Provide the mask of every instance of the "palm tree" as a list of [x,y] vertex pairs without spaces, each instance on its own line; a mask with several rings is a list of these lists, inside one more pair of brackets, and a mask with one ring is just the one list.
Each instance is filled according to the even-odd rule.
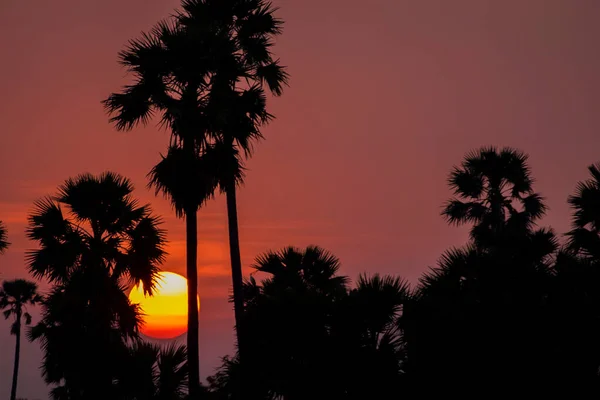
[[[246,354],[244,361],[240,363],[239,352],[234,358],[226,358],[218,371],[209,381],[214,392],[226,398],[286,399],[323,398],[348,399],[374,397],[379,398],[392,393],[400,378],[403,356],[402,339],[396,323],[409,290],[406,282],[398,278],[377,275],[359,277],[356,288],[349,290],[347,277],[338,274],[340,264],[338,259],[330,253],[318,247],[311,246],[304,249],[289,247],[277,252],[269,252],[258,257],[253,267],[256,274],[267,274],[260,283],[252,276],[245,283],[245,320],[248,335],[253,345]],[[246,379],[251,380],[252,385],[245,385]]]
[[124,290],[127,285],[142,283],[146,293],[152,294],[159,267],[164,259],[164,231],[159,228],[160,220],[153,216],[148,205],[140,205],[132,196],[133,186],[129,180],[113,173],[108,172],[97,176],[86,174],[68,180],[60,187],[57,195],[36,202],[35,209],[29,218],[28,236],[39,243],[39,249],[29,252],[27,258],[30,272],[37,278],[45,278],[54,286],[42,305],[42,321],[31,330],[29,339],[40,339],[44,350],[43,373],[47,383],[60,385],[52,392],[57,396],[67,393],[70,398],[110,398],[112,389],[113,373],[110,366],[118,361],[118,353],[124,351],[125,341],[137,337],[140,318],[137,305],[131,304]]
[[4,310],[4,317],[7,319],[13,317],[14,321],[11,327],[11,334],[16,335],[16,341],[14,363],[13,375],[10,400],[15,400],[16,396],[19,366],[22,319],[23,317],[25,325],[31,324],[31,316],[27,311],[27,305],[35,305],[41,301],[41,297],[37,293],[37,286],[35,283],[21,279],[17,279],[10,281],[4,281],[0,293],[0,309]]
[[515,149],[505,148],[499,150],[494,147],[488,147],[467,154],[460,167],[454,167],[449,178],[449,184],[457,197],[448,201],[442,213],[450,224],[474,223],[470,236],[479,244],[488,244],[491,239],[505,232],[509,235],[521,232],[528,232],[535,221],[545,214],[546,207],[541,196],[533,191],[529,167],[527,163],[527,155]]
[[211,162],[210,151],[200,156],[179,146],[170,146],[167,155],[149,172],[150,186],[156,189],[156,194],[161,192],[170,200],[178,217],[184,217],[186,222],[186,259],[188,286],[188,320],[187,341],[189,350],[188,359],[188,365],[190,372],[190,391],[195,397],[200,389],[199,376],[199,322],[197,296],[198,281],[197,276],[197,213],[200,206],[213,196],[216,184],[214,177],[207,174],[207,164]]
[[[211,60],[214,64],[205,112],[212,126],[209,132],[217,143],[221,143],[229,149],[224,155],[231,160],[230,165],[243,165],[237,154],[242,150],[247,157],[251,155],[254,143],[262,137],[260,129],[273,118],[266,110],[265,90],[279,97],[289,80],[286,70],[272,54],[273,39],[282,33],[283,21],[275,17],[276,10],[268,0],[234,0],[222,2],[207,0],[182,0],[183,11],[179,16],[179,21],[186,31],[193,33],[211,26],[217,27],[211,33],[215,45]],[[238,225],[236,189],[241,181],[233,174],[226,174],[218,185],[226,195],[234,306],[238,343],[243,355],[245,348],[244,335],[240,333],[243,313],[243,280]]]
[[555,284],[550,297],[557,322],[555,330],[556,336],[560,339],[558,348],[556,381],[577,389],[582,393],[598,393],[600,386],[598,372],[600,365],[600,344],[597,339],[600,332],[600,294],[597,289],[600,279],[600,164],[593,164],[588,167],[591,178],[578,183],[574,194],[567,199],[572,211],[572,228],[567,234],[568,240],[564,249],[560,251],[556,258],[555,269]]
[[568,197],[568,202],[573,210],[572,230],[567,234],[569,239],[569,248],[583,256],[590,257],[600,261],[600,164],[594,164],[587,167],[592,178],[578,183],[575,194]]
[[7,240],[7,233],[5,225],[0,220],[0,254],[4,253],[8,247],[10,243]]
[[186,350],[185,346],[173,344],[161,347],[142,341],[136,341],[129,348],[120,368],[117,383],[119,394],[123,400],[180,400],[185,399],[188,375]]
[[[239,332],[243,307],[243,285],[237,216],[236,186],[241,183],[243,164],[240,153],[250,156],[254,141],[261,137],[260,128],[272,118],[266,111],[265,86],[275,95],[280,95],[288,77],[284,67],[271,55],[272,39],[281,32],[282,22],[274,17],[275,10],[269,2],[262,0],[230,0],[217,2],[208,0],[183,0],[182,8],[173,21],[159,23],[150,33],[135,41],[120,55],[121,61],[135,77],[135,84],[126,86],[121,93],[112,94],[104,103],[107,110],[113,115],[111,119],[119,130],[129,130],[139,123],[146,124],[155,113],[161,114],[161,122],[168,126],[184,148],[193,149],[200,154],[209,146],[221,148],[220,157],[209,172],[217,179],[218,187],[227,195],[227,203],[236,325],[239,346],[244,347]],[[193,368],[190,363],[190,374],[194,375]]]
[[398,325],[405,304],[412,295],[408,283],[399,277],[361,274],[356,283],[356,287],[349,291],[348,295],[336,310],[330,334],[337,350],[336,356],[338,365],[334,374],[342,384],[339,397],[346,393],[346,398],[382,398],[399,391],[405,362],[405,348],[402,333]]
[[136,78],[136,84],[125,87],[121,93],[113,93],[104,103],[105,107],[112,116],[111,120],[118,130],[130,130],[138,124],[146,124],[155,113],[161,114],[161,123],[171,129],[171,142],[167,154],[149,173],[150,185],[170,199],[178,217],[184,217],[186,222],[186,268],[188,283],[188,321],[187,340],[190,396],[194,398],[198,396],[200,384],[199,373],[197,282],[197,212],[200,206],[213,195],[217,183],[215,173],[208,168],[205,154],[208,148],[205,141],[206,124],[202,109],[205,103],[205,78],[208,73],[207,65],[190,63],[192,54],[206,52],[205,48],[196,41],[187,40],[180,25],[161,22],[148,34],[143,34],[141,39],[131,41],[129,47],[119,55],[120,61]]
[[277,252],[269,252],[258,256],[253,267],[258,274],[267,274],[267,278],[259,282],[252,275],[244,284],[245,311],[243,324],[247,327],[244,333],[252,344],[240,359],[240,348],[234,358],[225,360],[221,369],[209,381],[214,390],[227,398],[284,399],[295,399],[310,398],[317,393],[329,395],[329,371],[334,370],[334,357],[328,333],[335,303],[347,296],[348,277],[337,275],[340,265],[339,260],[328,252],[318,247],[311,246],[304,249],[289,247]]

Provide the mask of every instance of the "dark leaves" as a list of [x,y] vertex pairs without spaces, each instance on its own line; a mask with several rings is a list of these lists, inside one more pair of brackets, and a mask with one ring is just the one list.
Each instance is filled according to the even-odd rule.
[[4,253],[4,252],[8,247],[10,243],[7,240],[7,233],[6,226],[0,220],[0,254]]
[[[136,338],[141,319],[139,307],[129,302],[123,282],[143,282],[146,290],[151,291],[160,265],[164,259],[165,232],[160,228],[160,221],[152,215],[148,206],[140,206],[132,196],[133,187],[127,178],[108,172],[97,176],[86,174],[66,181],[60,188],[57,196],[39,201],[29,219],[28,236],[39,243],[39,249],[29,252],[28,260],[30,270],[35,276],[45,277],[54,284],[50,293],[43,302],[43,321],[29,331],[30,340],[40,340],[44,351],[43,372],[46,383],[65,384],[60,390],[74,390],[73,385],[77,386],[77,396],[89,397],[91,392],[109,393],[112,373],[97,366],[104,364],[113,366],[125,350],[125,341]],[[34,297],[29,304],[39,301],[39,297]]]
[[279,60],[277,60],[267,64],[258,66],[256,72],[257,77],[261,82],[266,83],[269,89],[274,95],[278,96],[282,95],[284,86],[287,86],[289,82],[289,75],[286,70],[286,68],[280,65]]
[[4,281],[0,290],[0,309],[2,309],[5,319],[12,317],[16,318],[11,326],[11,334],[15,335],[20,333],[22,324],[28,325],[31,324],[31,316],[26,310],[27,305],[35,305],[41,302],[41,298],[37,293],[37,284],[23,279],[17,279]]
[[530,232],[536,221],[544,215],[547,209],[542,196],[533,192],[530,171],[527,161],[527,155],[515,149],[507,148],[484,147],[476,151],[469,152],[459,167],[454,167],[448,179],[449,185],[457,197],[448,201],[442,213],[450,224],[459,224],[472,223],[471,237],[479,246],[491,246],[508,232],[519,235]]
[[207,201],[213,197],[217,183],[216,171],[209,167],[211,162],[207,156],[198,156],[194,151],[190,151],[179,146],[170,146],[167,155],[149,172],[149,187],[154,188],[157,194],[161,193],[170,200],[178,216],[182,216],[186,213],[195,212]]

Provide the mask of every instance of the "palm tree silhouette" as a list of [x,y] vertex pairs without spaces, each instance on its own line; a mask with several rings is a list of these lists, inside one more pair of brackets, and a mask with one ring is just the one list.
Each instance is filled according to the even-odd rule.
[[180,146],[173,146],[169,148],[167,155],[149,172],[149,186],[155,188],[157,195],[160,191],[170,200],[178,217],[184,217],[186,222],[186,270],[188,282],[188,319],[187,342],[190,350],[188,364],[190,371],[190,392],[196,395],[199,389],[199,316],[197,298],[198,281],[197,276],[197,213],[200,206],[213,196],[215,190],[216,182],[213,176],[207,173],[211,170],[207,165],[210,161],[210,157],[205,154],[201,156]]
[[[204,0],[186,0],[181,3],[183,9],[173,21],[159,23],[149,34],[144,34],[141,39],[130,42],[130,47],[120,54],[121,61],[136,78],[136,84],[125,87],[122,92],[111,95],[104,103],[118,129],[129,130],[138,123],[146,124],[154,113],[160,113],[162,123],[169,127],[179,143],[185,148],[194,149],[199,155],[208,147],[219,148],[221,157],[210,172],[216,177],[220,190],[226,193],[229,227],[230,250],[238,345],[244,348],[240,334],[243,303],[241,260],[237,216],[236,186],[242,183],[243,162],[239,153],[250,156],[254,141],[261,137],[260,128],[273,117],[266,112],[265,85],[274,95],[280,95],[288,77],[285,70],[271,54],[272,39],[281,32],[281,21],[273,17],[275,10],[268,1],[258,0],[250,2],[238,0],[216,2]],[[194,368],[190,363],[190,376],[195,375]],[[189,347],[190,356],[194,349]]]
[[133,343],[129,348],[120,366],[117,382],[118,391],[121,399],[126,400],[180,400],[185,398],[187,385],[188,373],[186,348],[182,345],[171,344],[166,346],[159,346],[139,340]]
[[[273,117],[266,111],[265,86],[273,95],[280,96],[288,80],[287,72],[273,56],[271,48],[275,37],[282,32],[282,21],[273,16],[276,10],[270,2],[261,0],[249,2],[242,1],[216,2],[205,0],[183,0],[182,5],[184,11],[179,21],[187,32],[195,32],[205,27],[208,21],[219,28],[213,32],[216,50],[211,60],[214,64],[211,86],[205,112],[213,126],[210,133],[218,135],[214,139],[230,149],[230,158],[237,160],[236,164],[242,164],[236,155],[241,149],[248,157],[251,153],[254,142],[261,137],[260,128]],[[246,346],[240,333],[243,308],[243,283],[237,215],[236,187],[239,182],[232,176],[227,176],[220,189],[226,193],[234,305],[238,342],[242,355]]]
[[338,364],[335,375],[339,381],[343,383],[340,398],[344,392],[352,394],[349,398],[382,398],[399,391],[405,360],[405,352],[402,334],[398,324],[404,305],[412,294],[407,282],[399,277],[361,274],[356,283],[356,287],[349,291],[348,295],[337,308],[331,330],[332,341],[336,343]]
[[555,382],[562,382],[563,387],[577,388],[577,393],[582,397],[591,393],[599,393],[600,387],[598,372],[600,365],[600,344],[597,339],[600,334],[600,293],[597,286],[600,281],[600,217],[600,164],[593,164],[588,167],[591,178],[578,183],[574,194],[567,198],[572,210],[572,228],[566,235],[568,239],[566,245],[556,257],[555,270],[555,284],[550,297],[553,307],[554,316],[558,322],[555,329],[558,345],[557,364]]
[[124,87],[121,93],[113,93],[103,102],[107,111],[112,115],[111,120],[118,130],[130,130],[138,124],[146,124],[155,113],[161,114],[161,123],[171,129],[171,141],[167,154],[149,173],[150,185],[170,199],[178,216],[186,219],[186,273],[188,281],[188,322],[187,339],[190,397],[197,398],[200,386],[199,373],[197,282],[197,209],[208,199],[212,197],[217,183],[216,171],[208,167],[205,155],[208,147],[206,135],[207,125],[203,112],[206,101],[206,77],[209,73],[206,63],[191,63],[193,54],[206,52],[208,48],[197,41],[191,40],[177,23],[160,22],[149,34],[143,34],[141,39],[130,41],[128,48],[119,54],[120,61],[136,78],[136,84]]
[[460,167],[454,167],[449,177],[449,184],[457,197],[448,201],[442,213],[449,223],[456,224],[473,223],[470,236],[479,244],[488,244],[492,238],[508,231],[512,234],[529,231],[533,223],[545,213],[546,209],[541,196],[532,190],[532,180],[527,162],[527,155],[515,149],[505,148],[499,150],[494,147],[487,147],[467,154]]
[[578,183],[575,194],[568,197],[568,202],[574,213],[572,221],[572,229],[567,235],[569,239],[568,245],[570,249],[584,256],[600,260],[600,164],[594,164],[587,167],[592,178]]
[[97,176],[86,174],[68,180],[60,187],[57,195],[36,202],[34,211],[29,218],[28,236],[39,243],[39,249],[30,251],[27,256],[29,270],[36,278],[46,278],[53,286],[42,307],[42,321],[29,332],[30,339],[40,339],[45,354],[42,369],[47,383],[58,385],[53,392],[57,396],[66,393],[72,398],[104,399],[111,397],[113,374],[111,366],[118,362],[118,356],[123,350],[127,339],[136,338],[140,321],[137,305],[131,304],[124,290],[127,285],[142,283],[146,293],[152,294],[159,267],[164,259],[164,231],[159,228],[160,221],[152,214],[148,205],[140,205],[132,196],[133,186],[129,180],[116,174],[108,172]]
[[[448,251],[442,256],[437,267],[424,274],[414,294],[405,305],[403,315],[399,322],[406,343],[408,382],[417,392],[425,388],[429,397],[443,393],[445,385],[426,387],[426,382],[433,380],[449,384],[467,376],[480,384],[512,390],[521,384],[533,387],[551,375],[553,362],[548,337],[544,332],[552,325],[547,301],[553,279],[552,262],[558,242],[551,229],[534,229],[534,223],[544,214],[546,207],[540,195],[534,192],[525,153],[510,149],[485,148],[477,152],[468,154],[460,168],[454,168],[449,179],[450,188],[461,198],[448,201],[443,214],[450,223],[472,223],[471,240],[466,246]],[[477,392],[475,387],[463,386],[456,393]]]
[[7,231],[5,225],[0,220],[0,254],[4,253],[10,244],[7,240]]
[[[401,336],[396,324],[402,305],[409,293],[407,282],[397,278],[377,275],[359,277],[356,289],[349,290],[347,277],[338,274],[340,263],[335,256],[319,247],[311,246],[304,249],[290,247],[258,256],[253,267],[256,273],[267,276],[259,282],[252,275],[245,283],[245,321],[252,344],[241,364],[238,356],[226,360],[214,376],[209,379],[213,390],[224,398],[289,399],[322,398],[350,399],[361,398],[369,393],[377,398],[389,395],[398,384],[403,356]],[[248,378],[252,384],[245,384]]]
[[0,309],[4,310],[4,315],[5,319],[14,318],[14,322],[11,326],[11,334],[16,335],[16,340],[13,375],[10,400],[15,400],[16,396],[19,366],[21,337],[22,319],[24,318],[25,325],[31,324],[31,316],[27,311],[27,305],[36,305],[41,301],[41,297],[37,293],[37,284],[23,279],[15,279],[17,280],[5,281],[2,284],[2,288],[0,291]]
[[252,345],[240,359],[239,347],[235,358],[225,360],[222,367],[210,381],[214,390],[227,398],[241,399],[246,398],[279,398],[294,399],[311,398],[317,393],[329,395],[331,386],[328,382],[334,359],[327,331],[331,325],[330,316],[334,310],[334,302],[347,296],[347,277],[337,275],[340,264],[338,259],[330,253],[318,247],[312,246],[303,249],[289,247],[276,252],[268,252],[257,257],[253,267],[257,273],[268,275],[260,283],[252,276],[245,282],[244,289],[245,310],[244,315],[245,334]]

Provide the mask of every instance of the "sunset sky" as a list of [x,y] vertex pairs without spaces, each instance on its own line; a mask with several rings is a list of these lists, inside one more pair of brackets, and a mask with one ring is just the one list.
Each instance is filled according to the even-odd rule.
[[[352,277],[363,271],[399,274],[413,281],[448,248],[465,242],[465,230],[447,226],[438,213],[450,194],[445,182],[448,171],[468,150],[487,144],[515,146],[529,153],[537,190],[546,196],[551,209],[544,223],[563,233],[569,226],[569,211],[565,201],[579,179],[587,178],[586,165],[600,160],[600,23],[599,0],[369,0],[279,0],[280,15],[286,22],[284,34],[277,42],[276,53],[289,68],[291,83],[283,97],[269,101],[270,111],[278,117],[264,132],[266,138],[248,165],[248,178],[238,197],[242,256],[247,267],[258,253],[288,245],[320,244],[341,258],[344,273]],[[66,178],[85,172],[116,171],[134,180],[137,196],[165,218],[170,255],[163,269],[185,274],[184,222],[175,218],[167,202],[146,189],[146,174],[166,148],[168,134],[152,126],[129,133],[115,132],[99,103],[128,79],[115,59],[125,43],[174,10],[179,0],[0,0],[0,191],[0,219],[6,222],[12,247],[0,260],[0,280],[27,276],[23,253],[34,245],[24,237],[26,218],[34,200],[53,192]],[[225,201],[221,196],[199,214],[199,267],[201,375],[206,377],[233,348],[233,311],[227,300],[230,289]],[[47,399],[47,390],[40,375],[41,352],[37,343],[23,343],[18,396],[33,399]],[[12,371],[14,338],[9,336],[9,322],[0,321],[0,398],[7,398]]]

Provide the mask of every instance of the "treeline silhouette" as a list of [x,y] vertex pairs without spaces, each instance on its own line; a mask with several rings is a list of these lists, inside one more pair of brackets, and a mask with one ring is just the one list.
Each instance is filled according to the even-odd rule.
[[451,171],[449,183],[456,197],[448,201],[442,215],[452,224],[470,224],[469,242],[442,255],[437,266],[424,273],[415,287],[395,276],[362,275],[352,287],[347,277],[338,274],[338,259],[319,248],[287,249],[258,257],[254,269],[268,275],[260,284],[251,277],[245,284],[245,321],[253,347],[242,364],[237,357],[227,358],[215,376],[208,379],[217,399],[299,399],[432,398],[436,396],[482,398],[519,396],[589,398],[599,394],[600,336],[600,166],[590,166],[591,179],[579,183],[576,192],[567,199],[573,210],[573,227],[562,246],[553,230],[539,226],[546,207],[543,198],[534,191],[526,155],[514,149],[485,148],[468,154],[462,164]]
[[[40,340],[45,354],[42,370],[46,382],[55,385],[51,392],[53,399],[302,399],[427,398],[435,396],[487,397],[524,395],[552,397],[561,392],[576,399],[600,395],[600,165],[589,166],[590,179],[580,182],[568,201],[572,209],[572,229],[561,236],[540,225],[546,208],[543,197],[534,190],[526,155],[515,149],[489,147],[468,154],[460,165],[451,171],[449,185],[455,196],[445,204],[442,215],[451,224],[469,224],[470,237],[463,247],[450,249],[440,257],[438,265],[425,272],[415,286],[396,276],[384,276],[371,272],[359,276],[355,283],[339,272],[340,260],[316,245],[301,249],[291,247],[258,256],[243,287],[242,331],[249,346],[243,359],[238,353],[227,357],[195,398],[188,395],[189,369],[185,346],[157,347],[141,340],[137,331],[142,318],[138,305],[130,303],[125,293],[129,283],[151,281],[164,257],[164,234],[150,208],[133,200],[131,182],[117,174],[85,175],[65,181],[57,195],[38,202],[30,218],[28,235],[41,245],[27,257],[32,275],[49,280],[52,290],[42,301],[42,320],[28,331],[30,340]],[[17,335],[17,361],[21,318],[31,319],[21,306],[40,302],[35,285],[22,280],[4,283],[0,301],[7,318],[13,317],[12,333]]]

